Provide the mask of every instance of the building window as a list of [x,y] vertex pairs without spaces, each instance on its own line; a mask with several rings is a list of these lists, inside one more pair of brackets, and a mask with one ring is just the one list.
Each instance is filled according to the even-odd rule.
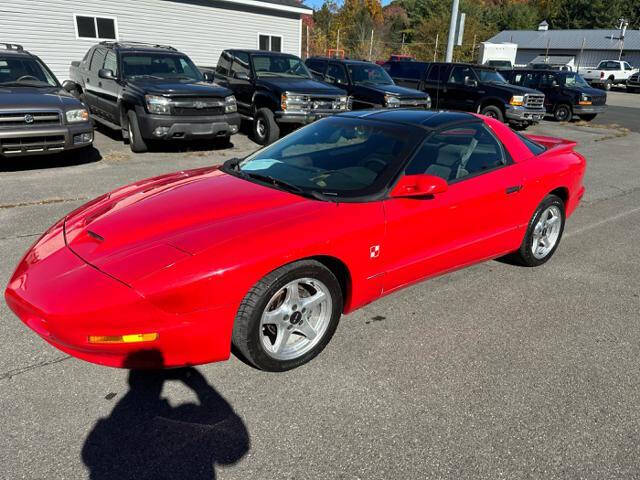
[[282,37],[273,35],[259,34],[259,39],[258,46],[260,50],[272,51],[277,52],[282,52]]
[[74,15],[76,31],[76,35],[78,39],[82,38],[104,40],[117,40],[117,26],[116,19],[111,17],[99,17],[79,15]]

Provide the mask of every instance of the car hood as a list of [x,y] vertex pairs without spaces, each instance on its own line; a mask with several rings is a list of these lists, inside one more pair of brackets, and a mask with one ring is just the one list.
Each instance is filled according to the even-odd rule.
[[425,98],[429,96],[425,93],[415,89],[394,85],[367,85],[359,84],[356,89],[365,92],[379,93],[396,95],[401,98]]
[[167,79],[152,79],[143,78],[128,81],[129,84],[149,94],[167,95],[174,96],[225,96],[233,94],[230,90],[217,84],[203,81],[186,83]]
[[68,215],[65,221],[65,240],[68,247],[89,264],[132,286],[136,280],[188,257],[239,239],[265,228],[284,222],[288,223],[319,208],[326,208],[327,202],[316,201],[247,181],[222,172],[216,167],[172,174],[132,184],[95,200]]
[[606,98],[607,94],[601,90],[589,87],[564,87],[564,89],[570,92],[578,94],[585,94],[593,98]]
[[298,78],[270,77],[268,78],[261,78],[257,80],[258,84],[268,87],[277,92],[281,93],[286,91],[306,94],[329,95],[346,95],[346,91],[323,82],[311,79]]
[[56,87],[46,88],[24,87],[0,87],[0,108],[5,109],[17,109],[26,111],[36,109],[59,109],[64,110],[82,105],[80,101],[61,88]]
[[491,83],[486,85],[502,90],[507,93],[510,93],[511,95],[528,94],[543,94],[539,91],[534,89],[511,84],[503,84]]

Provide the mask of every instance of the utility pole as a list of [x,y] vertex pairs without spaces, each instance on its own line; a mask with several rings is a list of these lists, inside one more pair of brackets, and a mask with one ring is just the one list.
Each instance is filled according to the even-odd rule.
[[339,49],[340,33],[340,29],[338,29],[337,34],[336,54],[337,55],[338,55]]
[[436,35],[434,51],[433,61],[436,62],[437,57],[437,53],[439,38],[439,34]]
[[309,58],[309,27],[310,26],[306,25],[306,58]]
[[550,37],[547,41],[546,51],[545,56],[545,63],[547,63],[548,65],[549,59],[549,55],[550,41]]
[[478,36],[474,34],[473,41],[472,49],[471,53],[471,57],[472,63],[475,62],[475,52],[477,37]]
[[371,33],[370,44],[369,55],[368,60],[371,61],[372,55],[373,41],[374,31],[372,28]]
[[405,32],[404,34],[403,32],[402,37],[401,54],[404,54],[405,35]]
[[580,52],[580,56],[578,60],[578,64],[576,68],[577,71],[579,72],[580,67],[583,54],[586,42],[586,37],[583,37],[583,39]]
[[453,52],[455,40],[456,27],[457,23],[459,6],[459,0],[453,0],[451,14],[451,15],[446,53],[446,57],[445,61],[451,63],[453,58]]

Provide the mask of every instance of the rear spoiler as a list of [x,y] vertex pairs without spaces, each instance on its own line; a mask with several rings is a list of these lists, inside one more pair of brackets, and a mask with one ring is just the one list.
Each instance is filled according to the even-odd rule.
[[545,147],[549,151],[551,150],[556,151],[567,150],[571,151],[577,144],[577,142],[570,140],[553,137],[537,135],[525,135],[528,139]]

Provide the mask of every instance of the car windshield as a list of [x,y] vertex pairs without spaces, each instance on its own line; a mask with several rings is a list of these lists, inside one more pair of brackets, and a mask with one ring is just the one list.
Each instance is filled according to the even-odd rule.
[[0,85],[4,85],[32,87],[55,87],[59,85],[55,77],[41,62],[34,58],[30,57],[26,57],[0,56]]
[[485,69],[477,69],[476,71],[480,82],[487,83],[507,83],[504,77],[499,73],[493,70]]
[[394,83],[392,79],[382,67],[374,64],[349,64],[348,69],[353,83],[357,85],[393,85]]
[[362,119],[343,117],[330,117],[316,122],[292,133],[272,145],[262,149],[236,164],[230,173],[279,186],[299,194],[312,195],[327,200],[368,196],[381,192],[397,172],[404,161],[424,135],[422,129]]
[[160,79],[169,79],[186,82],[199,81],[203,80],[202,74],[187,56],[177,54],[155,53],[139,53],[124,54],[122,57],[122,64],[123,74],[125,78],[141,77],[148,77]]
[[293,56],[279,55],[253,55],[253,64],[257,77],[281,77],[304,78],[312,78],[310,73],[302,61],[298,58]]
[[584,79],[581,75],[574,73],[568,73],[564,75],[563,80],[565,86],[570,87],[576,86],[579,87],[589,87],[589,85]]
[[512,65],[510,61],[506,61],[492,60],[494,61],[489,61],[488,64],[489,65],[493,67],[507,67],[511,68],[513,66]]

